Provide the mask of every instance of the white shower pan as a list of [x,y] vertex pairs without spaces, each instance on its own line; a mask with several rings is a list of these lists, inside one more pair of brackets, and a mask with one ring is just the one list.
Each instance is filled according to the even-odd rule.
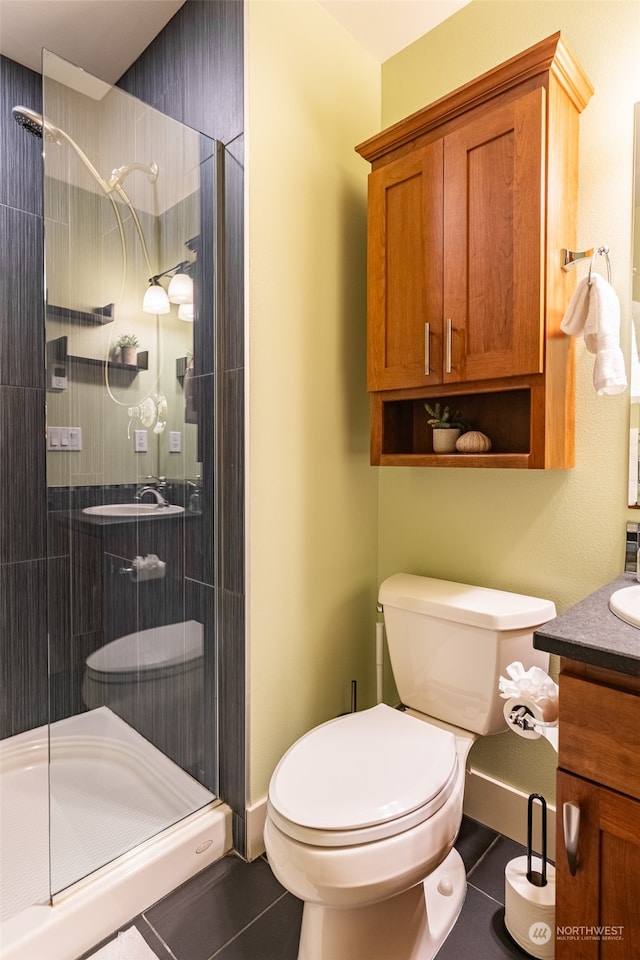
[[[106,707],[101,708],[51,724],[51,768],[49,764],[49,732],[46,725],[0,742],[0,832],[2,847],[0,944],[3,960],[32,960],[36,957],[59,960],[79,955],[206,866],[223,856],[231,847],[231,810]],[[52,890],[60,892],[49,898],[49,841],[51,845]],[[47,798],[51,776],[51,803]]]

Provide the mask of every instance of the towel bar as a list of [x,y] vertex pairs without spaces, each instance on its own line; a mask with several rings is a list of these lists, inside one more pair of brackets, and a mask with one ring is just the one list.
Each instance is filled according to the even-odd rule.
[[606,261],[608,282],[611,283],[611,267],[609,257],[609,248],[603,245],[581,252],[569,250],[565,248],[561,249],[562,261],[561,267],[564,271],[568,271],[574,267],[577,262],[585,259],[590,258],[590,262],[588,278],[590,284],[592,271],[593,267],[598,256],[603,256]]

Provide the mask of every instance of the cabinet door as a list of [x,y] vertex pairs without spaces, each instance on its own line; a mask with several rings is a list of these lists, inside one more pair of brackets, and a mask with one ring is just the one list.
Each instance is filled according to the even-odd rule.
[[[559,770],[557,777],[558,792],[557,799],[556,922],[556,960],[634,960],[640,956],[640,802]],[[578,865],[574,877],[570,873],[563,839],[562,810],[565,802],[576,802],[580,809],[580,826],[577,851]]]
[[480,116],[445,138],[444,149],[445,190],[444,251],[444,301],[445,335],[445,382],[469,381],[542,372],[544,333],[543,256],[545,175],[544,92],[542,88]]
[[442,381],[442,228],[443,142],[439,140],[398,159],[371,173],[369,177],[368,266],[368,387],[370,391],[437,384]]

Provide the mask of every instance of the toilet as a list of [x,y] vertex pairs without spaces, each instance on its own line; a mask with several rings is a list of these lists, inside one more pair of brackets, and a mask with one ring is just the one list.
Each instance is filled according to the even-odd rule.
[[552,601],[502,591],[400,573],[385,579],[379,590],[392,669],[403,709],[395,709],[383,704],[326,722],[300,738],[282,757],[270,781],[264,837],[269,864],[280,883],[304,903],[298,960],[428,960],[436,954],[458,917],[466,890],[465,867],[454,845],[462,819],[466,759],[476,737],[506,730],[497,679],[514,660],[548,669],[548,654],[532,649],[532,630],[556,616]]
[[96,650],[86,658],[82,694],[85,705],[90,708],[106,706],[187,771],[196,771],[202,760],[204,635],[202,622],[190,620],[140,630],[117,638]]

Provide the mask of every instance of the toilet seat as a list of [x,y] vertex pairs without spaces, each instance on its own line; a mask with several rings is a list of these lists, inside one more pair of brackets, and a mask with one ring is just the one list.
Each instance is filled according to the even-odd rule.
[[93,652],[86,658],[86,674],[89,679],[103,683],[120,683],[129,680],[150,679],[160,676],[167,676],[187,670],[203,657],[203,626],[199,621],[191,620],[143,630],[119,637]]
[[396,835],[430,818],[449,798],[459,777],[455,738],[452,733],[379,703],[371,709],[338,718],[313,729],[294,744],[276,767],[269,788],[268,811],[273,824],[291,838],[315,846],[344,846],[369,842]]

